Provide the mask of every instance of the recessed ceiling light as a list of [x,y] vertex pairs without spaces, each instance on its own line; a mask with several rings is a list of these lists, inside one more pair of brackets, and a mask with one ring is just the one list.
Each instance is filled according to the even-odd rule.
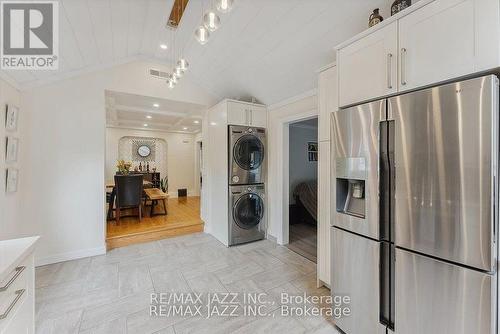
[[143,124],[144,127],[148,127],[148,124]]
[[153,106],[153,107],[158,108],[159,106],[159,104],[158,103],[154,103]]
[[165,44],[160,44],[160,48],[164,50],[165,50],[169,47]]
[[195,119],[194,124],[199,124],[200,123],[197,119],[196,121]]
[[152,119],[152,116],[148,115],[145,117],[148,119]]
[[183,130],[188,130],[188,128],[187,127],[183,127]]
[[215,126],[218,124],[215,122],[211,122],[210,125]]

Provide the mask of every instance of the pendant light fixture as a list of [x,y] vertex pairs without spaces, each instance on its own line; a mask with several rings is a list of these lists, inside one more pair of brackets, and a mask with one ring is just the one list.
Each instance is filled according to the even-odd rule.
[[184,75],[184,71],[182,71],[182,69],[178,66],[176,66],[174,71],[174,75],[178,78],[180,78]]
[[[202,24],[195,30],[195,37],[198,42],[202,45],[205,45],[208,41],[210,34],[209,30]],[[202,0],[201,3],[201,10],[202,8],[201,15],[202,20],[203,22],[204,14],[204,1]]]
[[220,26],[220,18],[215,11],[211,9],[203,16],[203,23],[206,28],[211,32],[213,32],[219,28]]
[[189,66],[189,65],[188,61],[184,58],[180,58],[178,62],[177,61],[177,66],[184,72],[186,72]]
[[205,26],[202,25],[198,27],[195,32],[195,37],[198,42],[202,45],[204,45],[207,43],[210,36],[210,34],[208,30]]
[[167,79],[167,84],[170,89],[176,88],[175,87],[176,84],[173,82],[172,78],[168,78],[170,79]]
[[226,13],[230,12],[233,6],[234,0],[217,0],[216,3],[216,7],[218,11],[222,13]]

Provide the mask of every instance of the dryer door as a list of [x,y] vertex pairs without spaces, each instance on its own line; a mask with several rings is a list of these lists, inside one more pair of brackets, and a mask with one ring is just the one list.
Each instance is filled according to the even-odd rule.
[[262,220],[264,216],[264,202],[261,197],[254,193],[250,193],[242,196],[237,200],[234,206],[233,213],[233,218],[238,227],[242,229],[248,230],[254,228],[259,225]]
[[239,167],[247,171],[253,171],[261,167],[264,159],[264,145],[258,137],[249,134],[245,135],[238,139],[234,146],[233,151],[233,156],[235,161]]

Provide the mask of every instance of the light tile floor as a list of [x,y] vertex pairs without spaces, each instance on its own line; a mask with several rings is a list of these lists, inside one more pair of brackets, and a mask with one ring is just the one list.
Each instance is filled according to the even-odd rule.
[[[104,255],[36,268],[36,332],[41,334],[90,333],[120,334],[125,333],[155,334],[209,333],[337,333],[327,316],[282,316],[280,293],[284,292],[295,295],[328,296],[330,291],[325,288],[316,288],[315,264],[291,251],[266,240],[234,247],[227,248],[205,232],[115,249]],[[150,316],[151,296],[153,292],[190,293],[203,293],[203,304],[199,303],[204,316],[186,314],[166,317]],[[220,297],[234,292],[237,300],[236,317],[216,316],[206,319],[208,293],[216,293]],[[266,316],[252,316],[243,314],[246,303],[242,293],[263,293]]]

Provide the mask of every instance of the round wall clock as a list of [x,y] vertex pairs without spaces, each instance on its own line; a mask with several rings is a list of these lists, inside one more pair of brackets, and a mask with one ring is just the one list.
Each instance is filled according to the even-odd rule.
[[148,157],[151,153],[151,151],[150,147],[146,146],[147,145],[143,145],[138,148],[137,152],[139,156],[144,158]]

